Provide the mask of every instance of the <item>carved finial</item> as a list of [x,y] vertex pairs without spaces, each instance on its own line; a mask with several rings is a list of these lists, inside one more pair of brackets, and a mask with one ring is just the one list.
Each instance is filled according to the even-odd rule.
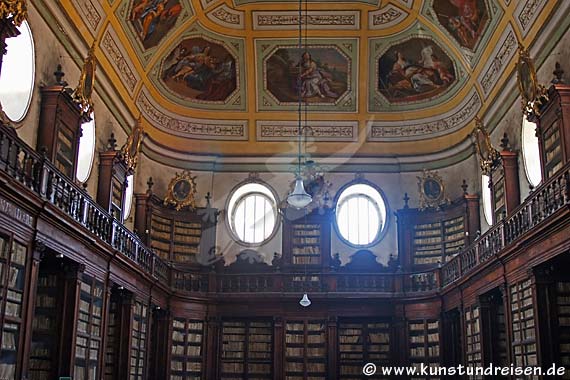
[[564,71],[561,67],[561,66],[559,62],[556,62],[555,65],[555,69],[553,72],[554,76],[556,76],[552,79],[551,83],[556,84],[561,84],[565,83],[565,81],[563,77]]
[[87,191],[87,186],[88,186],[86,181],[82,183],[81,186],[84,191]]
[[205,198],[207,202],[207,208],[210,208],[211,207],[211,203],[210,202],[212,197],[210,192],[206,192],[208,193],[206,194]]
[[502,140],[501,138],[501,142],[500,146],[503,150],[507,150],[509,146],[509,139],[506,133],[504,133]]
[[149,177],[146,184],[147,184],[147,193],[152,193],[152,188],[154,184],[152,177]]
[[404,206],[405,209],[408,209],[409,208],[409,204],[408,203],[410,199],[407,192],[406,192],[403,199],[405,203]]
[[111,133],[111,135],[109,139],[108,138],[108,142],[107,146],[108,150],[116,150],[117,143],[116,145],[117,140],[115,138],[114,133]]
[[58,64],[56,70],[53,74],[55,76],[56,80],[56,84],[60,85],[61,86],[67,86],[68,83],[67,82],[63,80],[63,78],[65,75],[65,74],[62,70],[62,65],[60,64]]
[[465,179],[463,179],[461,187],[463,191],[463,194],[466,195],[467,195],[467,192],[468,184],[467,184]]

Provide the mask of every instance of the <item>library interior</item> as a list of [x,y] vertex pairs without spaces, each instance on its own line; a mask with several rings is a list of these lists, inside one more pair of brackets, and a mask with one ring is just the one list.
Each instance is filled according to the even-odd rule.
[[570,0],[0,0],[0,380],[208,380],[507,379],[550,379],[549,375],[506,374],[445,376],[421,373],[396,376],[382,373],[386,367],[564,367],[570,380],[570,269],[570,197],[570,78]]

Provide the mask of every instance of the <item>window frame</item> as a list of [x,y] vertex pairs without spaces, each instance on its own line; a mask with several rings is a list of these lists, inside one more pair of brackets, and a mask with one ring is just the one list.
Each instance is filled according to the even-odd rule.
[[[279,199],[273,188],[263,181],[245,181],[239,183],[232,189],[227,198],[225,208],[227,216],[226,215],[225,221],[226,227],[233,241],[242,246],[247,247],[259,247],[265,245],[274,238],[278,231],[281,223],[281,215],[279,211]],[[275,222],[272,231],[266,238],[259,242],[247,242],[242,240],[235,229],[235,214],[239,205],[244,199],[253,194],[261,195],[266,198],[272,205],[275,217]],[[245,186],[251,185],[259,185],[263,187],[272,195],[273,199],[267,194],[257,190],[246,191],[237,197],[233,203],[231,211],[230,208],[230,204],[236,192]]]
[[[359,180],[347,183],[339,189],[334,199],[335,214],[333,224],[337,237],[345,244],[352,248],[361,249],[369,248],[377,245],[384,239],[390,227],[390,208],[384,193],[376,184],[366,180]],[[373,198],[366,194],[360,193],[356,193],[345,196],[341,203],[345,202],[347,198],[359,197],[363,196],[372,201],[378,213],[380,223],[381,223],[379,230],[376,234],[375,238],[368,244],[356,244],[351,242],[343,236],[340,230],[338,219],[339,201],[343,193],[351,187],[357,185],[363,185],[368,186],[378,193],[379,196],[384,205],[385,215],[382,221],[381,206]]]
[[[538,187],[544,180],[542,165],[541,161],[542,161],[539,144],[540,142],[536,134],[537,123],[528,120],[527,116],[523,114],[521,125],[521,145],[522,159],[527,182],[534,188]],[[539,161],[535,164],[538,166],[538,172],[540,179],[536,184],[532,183],[528,165],[529,162],[533,162],[536,161],[531,159],[527,160],[527,154],[530,152],[526,151],[528,150],[530,141],[525,140],[525,128],[527,123],[534,126],[533,134],[536,139],[536,160]]]
[[[84,183],[88,181],[92,173],[93,166],[95,159],[96,137],[96,131],[97,125],[96,127],[95,113],[91,112],[89,121],[81,124],[81,135],[78,147],[77,156],[77,162],[75,176],[76,180],[82,183]],[[88,169],[84,180],[83,181],[78,178],[79,163],[81,151],[81,139],[84,135],[84,131],[83,126],[89,123],[93,123],[93,141],[90,155],[91,157]]]
[[[24,25],[28,32],[30,38],[29,40],[31,47],[32,58],[31,61],[32,70],[31,75],[31,81],[27,98],[27,103],[23,109],[21,117],[13,120],[10,116],[6,115],[10,121],[16,124],[22,123],[28,115],[30,110],[32,100],[34,96],[35,85],[36,81],[36,51],[34,38],[32,30],[30,23],[25,19],[18,28],[18,29],[22,28]],[[3,59],[2,63],[4,74],[6,76],[5,69],[5,59]],[[9,54],[9,48],[8,51],[6,54]],[[6,111],[4,105],[4,112]]]

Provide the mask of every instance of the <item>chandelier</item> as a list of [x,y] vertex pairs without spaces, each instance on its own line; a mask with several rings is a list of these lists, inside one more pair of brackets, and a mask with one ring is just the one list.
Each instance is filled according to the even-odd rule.
[[[302,209],[309,205],[312,201],[312,196],[305,191],[302,175],[301,165],[302,155],[301,148],[303,131],[302,120],[302,84],[301,80],[302,64],[302,60],[299,60],[299,71],[297,76],[297,80],[298,114],[298,120],[297,139],[298,144],[297,167],[295,179],[295,185],[293,190],[287,197],[287,203],[291,206],[297,209]],[[302,25],[302,0],[299,0],[298,19],[298,50],[301,57],[303,54]],[[306,47],[306,36],[305,38],[305,49]],[[305,33],[307,28],[305,24]],[[308,22],[307,18],[304,22]]]

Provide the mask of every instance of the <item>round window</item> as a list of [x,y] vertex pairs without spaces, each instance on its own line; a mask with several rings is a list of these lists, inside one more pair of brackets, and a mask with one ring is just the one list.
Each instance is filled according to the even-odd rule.
[[277,226],[277,215],[276,200],[274,195],[269,188],[264,185],[257,183],[248,183],[236,189],[230,198],[228,206],[228,221],[231,230],[239,242],[249,244],[261,244],[269,239],[274,233]]
[[534,187],[538,186],[542,180],[542,175],[540,161],[539,143],[536,134],[536,124],[529,121],[524,115],[522,125],[522,149],[524,165],[527,178],[530,184]]
[[386,226],[386,220],[387,216],[386,205],[380,192],[373,187],[367,184],[355,184],[349,186],[343,190],[337,200],[336,217],[336,224],[340,237],[346,242],[352,245],[361,247],[375,244],[379,239]]
[[89,177],[92,167],[95,150],[95,123],[94,114],[91,113],[89,122],[83,123],[81,127],[82,133],[80,140],[78,152],[78,159],[76,177],[79,182],[85,182]]
[[34,86],[35,66],[34,46],[30,28],[27,22],[25,21],[17,28],[20,33],[17,37],[6,38],[7,52],[2,61],[2,70],[0,76],[0,100],[3,110],[10,119],[15,122],[21,121],[27,113],[30,103]]

